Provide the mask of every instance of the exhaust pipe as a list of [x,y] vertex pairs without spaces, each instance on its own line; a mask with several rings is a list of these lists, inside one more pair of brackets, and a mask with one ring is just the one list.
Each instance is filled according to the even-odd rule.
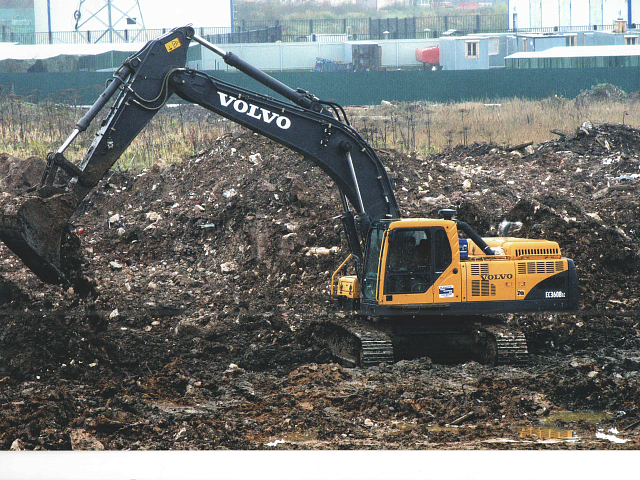
[[455,222],[457,226],[458,230],[462,231],[487,255],[495,255],[495,253],[491,247],[466,223],[458,220],[454,220],[453,217],[457,215],[457,211],[452,209],[443,209],[438,211],[439,217],[447,220],[451,220]]

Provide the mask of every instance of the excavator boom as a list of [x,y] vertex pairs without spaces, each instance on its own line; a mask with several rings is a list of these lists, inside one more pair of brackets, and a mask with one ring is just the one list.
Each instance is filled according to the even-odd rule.
[[[191,26],[177,28],[148,43],[137,53],[128,58],[114,75],[113,80],[56,153],[47,155],[47,165],[39,187],[24,196],[4,198],[0,204],[0,238],[43,281],[53,283],[69,283],[71,273],[61,253],[61,247],[68,235],[69,220],[87,195],[101,180],[134,139],[174,93],[185,101],[197,104],[267,137],[298,152],[318,166],[332,178],[339,188],[345,209],[344,224],[355,259],[362,259],[359,237],[364,238],[371,221],[401,216],[386,171],[373,150],[348,123],[340,107],[320,100],[306,92],[292,89],[229,52],[225,52],[195,34]],[[282,101],[222,82],[202,72],[186,68],[187,50],[193,39],[223,57],[225,62],[264,84],[291,102]],[[91,122],[116,92],[115,100],[81,163],[76,165],[64,158],[64,151]],[[64,187],[54,186],[60,168],[72,178]],[[347,199],[353,207],[355,215],[349,209]]]
[[[446,360],[469,357],[485,363],[523,363],[528,356],[525,335],[482,319],[486,314],[576,310],[578,303],[578,281],[573,261],[562,257],[556,242],[521,239],[483,239],[466,224],[453,219],[455,210],[441,210],[443,219],[402,219],[386,170],[371,147],[352,129],[340,105],[323,101],[303,90],[294,90],[242,60],[195,35],[192,27],[177,28],[153,41],[123,63],[108,86],[56,153],[49,153],[40,185],[33,191],[18,197],[4,196],[0,202],[0,238],[44,282],[81,283],[77,238],[70,231],[69,222],[89,192],[96,186],[139,133],[174,94],[186,102],[197,104],[291,149],[323,170],[338,186],[343,208],[342,220],[356,274],[340,277],[334,299],[360,316],[379,319],[377,328],[359,324],[352,318],[345,325],[327,321],[317,332],[331,347],[336,356],[362,366],[418,355],[438,356]],[[224,61],[284,97],[284,101],[234,86],[187,66],[187,50],[192,40],[222,57]],[[63,152],[88,126],[112,97],[116,96],[82,162],[78,166],[66,159]],[[57,173],[61,168],[71,180],[65,183]]]

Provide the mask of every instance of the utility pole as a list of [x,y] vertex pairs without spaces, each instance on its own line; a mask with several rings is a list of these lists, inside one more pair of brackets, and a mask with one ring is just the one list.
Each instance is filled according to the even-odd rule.
[[[145,28],[141,10],[138,1],[127,0],[114,1],[116,0],[80,0],[78,7],[74,14],[74,18],[76,21],[75,30],[78,31],[89,22],[102,24],[105,29],[100,36],[99,34],[92,43],[98,43],[108,34],[108,42],[121,41],[127,42],[134,41],[141,33],[145,32]],[[127,30],[121,26],[119,31],[116,27],[122,22],[126,25],[136,25],[140,27],[136,34],[129,38],[127,34],[123,35],[120,30]]]
[[50,0],[47,0],[47,14],[48,30],[48,34],[49,44],[53,44],[52,34],[51,19],[51,15]]

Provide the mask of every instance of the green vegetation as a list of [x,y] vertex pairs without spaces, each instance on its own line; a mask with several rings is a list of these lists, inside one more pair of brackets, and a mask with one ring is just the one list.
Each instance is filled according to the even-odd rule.
[[469,102],[445,104],[430,104],[426,102],[416,102],[351,109],[352,124],[374,148],[393,148],[407,152],[427,153],[440,151],[457,145],[482,142],[508,146],[532,141],[536,143],[557,138],[549,130],[558,130],[570,133],[587,121],[596,124],[606,123],[640,125],[640,100],[634,95],[621,97],[616,95],[602,95],[602,90],[612,92],[616,88],[599,86],[573,100],[560,97],[552,97],[542,100],[524,100],[516,98],[500,99],[483,102]]
[[[216,116],[210,115],[205,109],[191,105],[185,105],[177,107],[165,107],[150,123],[132,143],[117,163],[122,167],[140,169],[160,161],[169,163],[178,161],[211,145],[218,136],[228,132],[236,126]],[[71,103],[56,103],[49,101],[36,104],[30,103],[28,98],[0,94],[0,154],[6,154],[22,158],[36,156],[44,159],[48,152],[56,151],[72,132],[76,123],[87,111]],[[99,126],[99,116],[86,132],[81,133],[65,152],[65,156],[76,163],[80,162],[91,143]]]
[[[584,122],[640,124],[640,101],[637,95],[611,95],[612,88],[599,85],[574,100],[553,97],[539,101],[512,98],[481,102],[434,104],[423,102],[400,103],[347,109],[352,125],[373,147],[422,154],[440,151],[457,145],[478,142],[511,145],[532,141],[538,143],[555,137],[549,130],[573,131]],[[181,105],[163,108],[135,140],[118,162],[122,168],[139,169],[150,166],[157,162],[173,163],[197,154],[213,145],[217,138],[241,127],[195,105]],[[32,104],[27,99],[13,95],[0,95],[0,153],[23,158],[34,156],[45,158],[48,152],[56,151],[72,131],[77,120],[84,114],[84,110],[73,104],[47,102]],[[99,122],[95,120],[88,132],[80,135],[64,154],[77,164],[82,159],[93,138]]]

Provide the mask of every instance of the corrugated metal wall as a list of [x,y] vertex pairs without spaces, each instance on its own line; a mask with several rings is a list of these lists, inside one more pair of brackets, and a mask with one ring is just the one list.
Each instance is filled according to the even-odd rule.
[[[484,101],[512,97],[538,99],[556,95],[571,98],[599,83],[610,83],[627,92],[640,91],[640,67],[625,67],[621,68],[602,68],[572,69],[568,75],[568,69],[540,69],[528,70],[504,69],[453,71],[401,71],[367,72],[276,72],[273,76],[293,88],[302,88],[325,100],[331,100],[346,105],[366,105],[379,104],[382,100],[393,101],[412,101],[451,102],[466,100],[479,100]],[[65,92],[68,98],[71,91],[78,91],[77,104],[90,104],[94,102],[111,75],[107,73],[81,72],[77,73],[36,73],[0,74],[0,94],[6,94],[12,88],[17,95],[33,95],[33,102],[56,97],[60,102],[60,92]],[[218,71],[209,73],[220,80],[256,91],[276,96],[265,87],[243,74]]]
[[[317,57],[333,61],[350,62],[351,49],[354,42],[309,42],[304,43],[246,44],[232,44],[224,45],[223,49],[231,52],[259,68],[268,71],[299,70],[313,70]],[[366,42],[382,45],[382,66],[388,69],[392,69],[409,66],[414,67],[422,65],[415,60],[415,48],[434,46],[438,45],[438,39],[419,39],[417,40],[397,40]],[[202,49],[202,60],[196,67],[206,70],[226,70],[230,68],[223,62],[219,56],[206,49]]]

